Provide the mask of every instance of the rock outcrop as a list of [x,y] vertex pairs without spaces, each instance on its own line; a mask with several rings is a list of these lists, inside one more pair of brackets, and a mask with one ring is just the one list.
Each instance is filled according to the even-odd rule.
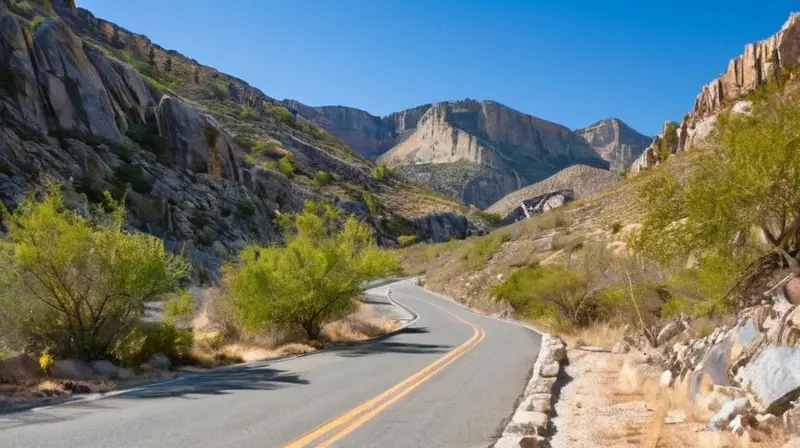
[[652,142],[652,138],[639,133],[618,118],[612,118],[597,122],[582,129],[576,130],[603,159],[609,162],[612,168],[627,167],[638,158],[647,146]]
[[[724,73],[703,87],[695,100],[693,109],[684,116],[678,127],[678,141],[674,152],[681,152],[700,144],[710,134],[719,113],[729,108],[740,100],[771,82],[785,82],[787,76],[792,78],[792,71],[797,65],[800,58],[800,14],[792,13],[788,20],[776,34],[759,42],[747,44],[743,53],[730,61]],[[630,173],[634,174],[653,164],[654,153],[645,151],[633,165]]]
[[519,206],[511,210],[503,219],[503,224],[508,224],[543,213],[551,211],[563,206],[574,199],[574,194],[572,190],[567,189],[550,192],[530,198],[522,200]]
[[[747,413],[780,415],[792,411],[794,401],[800,398],[800,309],[790,300],[791,289],[797,287],[798,279],[791,278],[788,285],[778,285],[763,304],[743,309],[732,321],[715,329],[710,335],[686,341],[685,332],[672,332],[670,337],[659,342],[665,345],[663,359],[673,379],[687,382],[689,397],[694,404],[707,407],[717,413],[708,426],[716,430],[739,414]],[[700,386],[705,382],[713,387]],[[690,324],[686,332],[692,331]],[[788,427],[789,432],[797,429]]]
[[603,169],[582,165],[569,167],[535,184],[525,187],[507,195],[489,207],[486,211],[504,216],[517,207],[524,201],[550,193],[562,190],[570,190],[576,199],[587,197],[615,184],[622,180],[616,173]]

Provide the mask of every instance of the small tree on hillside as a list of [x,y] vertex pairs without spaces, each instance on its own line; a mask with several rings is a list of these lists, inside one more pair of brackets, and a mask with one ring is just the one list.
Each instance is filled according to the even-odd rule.
[[108,354],[113,344],[135,324],[144,313],[144,303],[176,289],[179,281],[188,274],[189,266],[185,259],[166,252],[162,242],[153,236],[123,231],[124,210],[105,192],[105,207],[110,213],[98,212],[93,221],[66,209],[61,193],[53,185],[39,202],[30,194],[11,215],[4,211],[3,215],[8,229],[8,241],[0,243],[0,326],[9,338],[35,349],[49,348],[55,355],[94,358]]
[[302,213],[281,218],[281,225],[285,228],[286,246],[251,247],[242,252],[237,266],[233,267],[228,280],[229,292],[236,315],[245,331],[254,332],[274,325],[300,329],[312,340],[318,339],[324,324],[345,316],[354,309],[354,299],[363,292],[363,282],[396,272],[398,266],[394,255],[375,246],[372,228],[352,217],[343,220],[337,209],[328,204],[308,201]]
[[652,258],[666,262],[680,255],[694,254],[699,256],[719,250],[728,250],[745,240],[752,228],[758,232],[771,250],[781,254],[789,265],[796,267],[800,232],[800,106],[796,97],[771,99],[756,105],[750,114],[723,115],[719,118],[715,135],[711,138],[708,152],[698,161],[694,172],[683,185],[664,169],[655,176],[644,197],[647,213],[643,228],[634,242],[635,247]]

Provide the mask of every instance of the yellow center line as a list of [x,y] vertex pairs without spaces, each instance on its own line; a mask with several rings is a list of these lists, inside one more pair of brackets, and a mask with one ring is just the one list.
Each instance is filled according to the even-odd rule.
[[[397,401],[416,389],[434,375],[454,362],[460,357],[467,353],[469,349],[462,351],[442,365],[436,370],[431,372],[425,377],[396,395],[387,401],[367,412],[340,431],[322,443],[316,446],[318,448],[327,448],[334,443],[348,435],[382,412]],[[481,334],[479,338],[470,348],[476,345],[482,341],[485,335],[484,331],[478,327]]]
[[[400,383],[394,386],[364,403],[320,425],[296,439],[282,446],[282,448],[299,448],[304,447],[331,431],[347,424],[372,409],[366,419],[359,419],[359,424],[355,426],[351,425],[343,430],[349,433],[373,417],[400,398],[426,381],[436,373],[450,364],[473,347],[482,341],[485,334],[480,327],[465,320],[438,306],[431,304],[453,316],[460,321],[470,326],[473,331],[472,338],[416,373],[411,375]],[[397,392],[401,393],[385,403],[379,404]],[[337,440],[347,434],[338,433],[334,436]],[[407,387],[406,391],[400,391]]]

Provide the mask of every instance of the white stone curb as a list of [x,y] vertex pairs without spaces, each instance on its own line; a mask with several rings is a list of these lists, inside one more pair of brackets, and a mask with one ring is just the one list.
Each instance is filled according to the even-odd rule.
[[566,361],[566,345],[560,337],[542,333],[542,340],[538,356],[533,368],[532,376],[526,387],[518,406],[502,434],[501,438],[494,444],[494,448],[521,448],[547,446],[546,437],[548,430],[552,396],[552,390],[561,368],[561,364]]

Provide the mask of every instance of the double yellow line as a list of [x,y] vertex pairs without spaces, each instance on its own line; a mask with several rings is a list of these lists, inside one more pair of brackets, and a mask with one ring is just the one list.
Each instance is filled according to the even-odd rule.
[[458,320],[470,326],[473,331],[472,337],[463,344],[450,351],[444,356],[401,382],[362,404],[322,424],[296,439],[286,444],[281,448],[298,448],[305,447],[317,440],[323,438],[316,446],[320,448],[325,448],[343,438],[357,429],[390,406],[417,388],[437,373],[444,369],[483,340],[485,336],[484,330],[478,326],[453,315]]

